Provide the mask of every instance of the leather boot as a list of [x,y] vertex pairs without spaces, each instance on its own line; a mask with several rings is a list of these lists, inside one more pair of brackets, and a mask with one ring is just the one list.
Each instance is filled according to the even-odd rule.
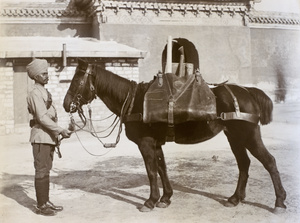
[[47,191],[45,191],[46,187],[47,180],[44,176],[43,178],[35,178],[35,187],[37,202],[37,206],[41,206],[45,204],[47,201],[48,200],[47,195]]
[[35,181],[35,186],[37,202],[36,211],[37,214],[41,214],[47,216],[52,216],[56,214],[56,212],[47,206],[46,203],[48,200],[48,194],[49,188],[46,177],[42,178],[36,178]]
[[49,207],[45,204],[41,206],[37,206],[36,208],[36,210],[37,208],[36,213],[39,214],[46,216],[52,216],[56,215],[56,212]]
[[50,185],[50,179],[49,175],[45,177],[46,182],[45,184],[48,189],[46,195],[47,200],[46,205],[50,208],[55,211],[61,211],[64,209],[62,208],[64,207],[55,205],[50,201],[49,197]]
[[62,211],[63,209],[63,207],[61,206],[54,205],[51,201],[47,201],[46,204],[48,207],[55,211]]

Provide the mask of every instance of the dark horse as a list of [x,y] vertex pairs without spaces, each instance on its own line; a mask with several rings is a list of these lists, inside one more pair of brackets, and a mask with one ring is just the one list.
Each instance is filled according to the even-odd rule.
[[[180,135],[182,144],[197,143],[207,140],[213,137],[223,130],[226,135],[231,147],[232,151],[236,158],[239,170],[239,176],[236,189],[233,195],[227,201],[226,206],[235,206],[246,197],[245,191],[248,178],[248,172],[250,164],[250,160],[246,151],[247,150],[261,162],[270,175],[274,186],[276,198],[275,205],[275,211],[286,209],[284,202],[286,198],[286,193],[282,185],[275,159],[267,150],[262,141],[259,125],[247,121],[239,120],[233,120],[225,121],[219,118],[211,121],[188,122],[180,124],[175,128],[175,135]],[[74,112],[81,109],[81,106],[90,102],[97,96],[103,101],[110,110],[118,116],[124,117],[124,114],[130,109],[132,115],[139,114],[143,114],[143,106],[144,96],[151,83],[137,83],[126,79],[106,70],[98,65],[92,65],[80,60],[65,98],[63,106],[66,112]],[[146,201],[140,211],[149,211],[155,207],[166,207],[171,203],[170,199],[173,193],[171,185],[169,181],[163,152],[161,147],[165,142],[167,127],[166,123],[146,124],[140,119],[124,122],[125,126],[126,136],[137,145],[143,157],[150,184],[150,197]],[[240,107],[240,111],[259,116],[261,124],[267,124],[271,122],[273,106],[272,102],[268,96],[262,91],[256,88],[242,87],[228,84],[228,86],[236,97]],[[234,111],[233,100],[228,90],[223,86],[218,86],[211,89],[216,96],[217,110],[218,117],[223,112],[230,112]],[[161,199],[157,179],[159,174],[163,187],[163,194]],[[125,104],[130,104],[127,106],[122,106]]]

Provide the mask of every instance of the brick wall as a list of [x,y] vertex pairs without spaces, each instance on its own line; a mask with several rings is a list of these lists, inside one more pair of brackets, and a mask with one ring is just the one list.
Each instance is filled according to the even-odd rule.
[[64,110],[62,106],[64,98],[65,95],[69,87],[69,82],[72,80],[76,67],[66,67],[60,72],[56,72],[56,68],[51,66],[48,70],[49,76],[49,81],[47,85],[45,86],[49,91],[52,95],[53,104],[55,107],[57,111],[59,120],[59,123],[62,127],[66,127],[67,121],[69,117],[67,113]]
[[[105,63],[105,68],[110,71],[118,75],[127,79],[135,81],[138,83],[139,81],[139,69],[138,64],[136,60],[130,61],[132,60],[121,59],[117,59],[110,62]],[[102,131],[111,125],[115,117],[116,116],[113,116],[107,119],[112,113],[104,104],[99,98],[97,98],[91,103],[92,115],[93,124],[97,131]],[[81,124],[81,122],[77,114],[73,114],[76,121]],[[87,116],[88,114],[88,110],[87,106],[83,106],[84,111]],[[69,121],[69,117],[65,120]],[[64,125],[66,125],[66,122],[64,122]],[[99,135],[103,135],[105,133],[103,133]]]
[[[1,65],[0,70],[0,101],[1,105],[0,114],[0,135],[8,134],[16,132],[28,131],[30,130],[27,123],[22,128],[15,126],[14,115],[15,104],[14,103],[14,71],[10,63],[10,67],[5,67],[5,65]],[[49,83],[45,86],[52,94],[53,103],[57,110],[60,126],[66,128],[68,127],[69,119],[69,114],[64,111],[63,105],[63,101],[72,79],[76,68],[75,64],[74,66],[65,67],[61,72],[57,72],[55,67],[50,66],[48,70],[49,74]],[[130,80],[139,81],[139,69],[137,60],[125,59],[115,59],[108,62],[104,63],[106,69],[121,76]],[[109,116],[111,113],[101,101],[100,99],[96,99],[91,104],[93,114],[92,119],[99,120]],[[95,127],[105,128],[112,123],[110,119],[100,122],[95,122]],[[86,115],[88,114],[87,109],[87,105],[83,107]],[[74,114],[76,121],[80,121],[76,114]]]
[[[59,73],[55,72],[55,68],[49,68],[50,81],[46,87],[51,93],[53,98],[53,102],[57,110],[59,121],[58,123],[63,127],[67,128],[70,121],[69,114],[64,111],[63,105],[63,101],[70,84],[71,79],[72,80],[76,67],[66,67],[63,71]],[[106,69],[118,75],[127,79],[132,80],[139,82],[139,69],[138,64],[136,60],[130,61],[132,60],[120,59],[116,59],[112,61],[104,64]],[[93,125],[100,130],[109,126],[114,118],[104,119],[112,114],[98,97],[91,103],[92,113],[92,120],[94,120]],[[75,121],[80,125],[83,124],[77,114],[74,114]],[[87,106],[83,106],[83,109],[86,116],[88,116],[88,110]]]
[[13,68],[11,67],[0,67],[0,107],[1,105],[0,114],[0,134],[8,134],[14,132],[14,107],[13,98]]

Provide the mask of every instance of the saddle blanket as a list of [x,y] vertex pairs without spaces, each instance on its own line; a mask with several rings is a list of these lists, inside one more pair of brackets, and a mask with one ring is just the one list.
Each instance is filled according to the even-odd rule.
[[189,75],[179,77],[172,73],[162,74],[162,77],[157,77],[153,82],[146,93],[144,99],[143,110],[143,123],[155,123],[159,122],[168,123],[169,125],[173,125],[190,121],[195,121],[212,120],[217,118],[216,109],[216,101],[215,96],[209,87],[200,75]]

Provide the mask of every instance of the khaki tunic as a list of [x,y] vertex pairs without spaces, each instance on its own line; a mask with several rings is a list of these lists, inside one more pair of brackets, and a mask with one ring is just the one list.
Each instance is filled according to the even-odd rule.
[[55,109],[52,104],[48,110],[46,105],[48,98],[48,92],[41,84],[35,83],[33,89],[29,94],[27,98],[28,110],[33,115],[33,119],[37,122],[31,129],[30,142],[33,143],[39,143],[55,145],[57,137],[64,129],[57,125],[57,114]]

